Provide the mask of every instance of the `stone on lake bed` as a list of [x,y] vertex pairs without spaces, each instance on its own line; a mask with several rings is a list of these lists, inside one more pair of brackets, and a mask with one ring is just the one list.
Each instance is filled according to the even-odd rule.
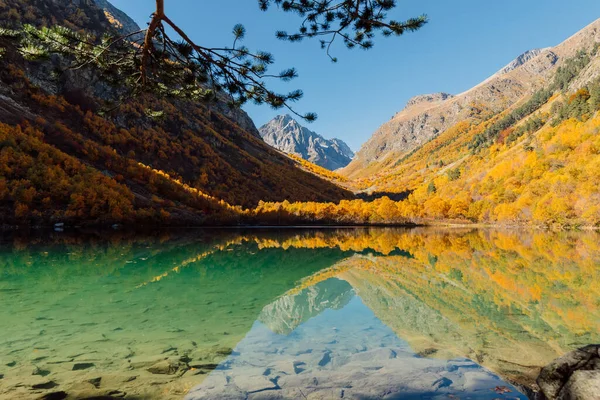
[[383,348],[379,349],[375,349],[353,354],[350,358],[354,361],[363,361],[361,362],[388,360],[397,358],[397,352],[391,349],[387,348]]
[[59,392],[54,392],[48,393],[44,395],[39,399],[43,400],[62,400],[67,398],[68,394],[66,392],[62,391],[57,391]]
[[50,371],[42,369],[36,366],[35,365],[32,371],[32,375],[38,375],[43,377],[49,375],[50,373]]
[[59,385],[55,382],[51,380],[44,380],[46,381],[41,381],[37,383],[32,384],[31,387],[33,389],[51,389],[58,386]]
[[173,352],[177,351],[177,348],[172,346],[169,346],[167,347],[161,351],[161,354],[170,353],[168,352]]
[[218,347],[215,351],[215,353],[219,355],[223,355],[227,356],[231,354],[233,351],[233,349],[229,347]]
[[69,399],[108,399],[106,400],[112,399],[123,398],[126,394],[126,393],[117,389],[101,389],[97,388],[92,384],[88,382],[81,382],[69,388]]
[[239,376],[235,377],[233,383],[239,388],[243,391],[249,393],[257,392],[265,390],[271,390],[278,389],[278,385],[271,380],[267,377],[263,375],[257,375],[255,376]]
[[543,368],[537,380],[537,382],[547,400],[563,400],[595,398],[593,397],[585,397],[583,393],[593,393],[594,388],[600,389],[600,345],[590,345],[568,353],[556,359],[551,363]]
[[444,387],[450,387],[448,386],[452,385],[453,381],[445,377],[441,377],[432,384],[432,387],[436,390],[437,390]]
[[57,359],[48,360],[47,363],[48,364],[63,364],[73,362],[74,359],[72,358],[61,358]]
[[231,355],[236,355],[231,347],[216,347],[201,349],[197,349],[190,351],[187,355],[190,359],[197,363],[206,364],[216,364],[220,363],[223,359]]
[[306,367],[306,363],[304,362],[298,361],[294,361],[293,364],[293,370],[295,374],[299,374],[304,371],[305,371]]
[[153,365],[161,361],[166,360],[168,357],[164,355],[153,355],[151,356],[135,356],[128,359],[130,365],[135,369],[145,368]]
[[[115,389],[125,390],[129,383],[134,381],[139,377],[136,375],[124,375],[121,373],[116,374],[114,373],[100,376],[98,375],[93,375],[85,380],[75,384],[68,389],[70,398],[88,398],[83,396],[87,393],[95,394],[92,398],[99,398],[99,394]],[[75,393],[78,396],[74,396]]]
[[213,370],[217,368],[219,364],[211,363],[190,363],[190,367],[200,370]]
[[179,357],[179,361],[183,362],[184,363],[188,363],[192,361],[192,359],[188,356],[190,355],[185,354]]
[[99,388],[102,381],[102,378],[100,377],[95,377],[97,378],[93,378],[86,381],[91,384],[97,388]]
[[295,363],[299,361],[294,362],[287,360],[281,360],[270,364],[269,370],[271,371],[269,375],[273,374],[277,374],[292,375],[296,374],[296,366],[301,366]]
[[73,371],[85,370],[96,366],[95,365],[94,363],[75,363],[72,368]]
[[92,382],[88,381],[80,382],[73,384],[69,389],[69,393],[77,393],[77,397],[85,397],[81,394],[86,393],[95,393],[99,386],[100,381],[99,383],[98,381],[98,385],[97,385]]
[[176,374],[181,367],[186,364],[179,363],[178,361],[170,360],[163,360],[153,365],[146,370],[153,374],[157,374],[172,375]]

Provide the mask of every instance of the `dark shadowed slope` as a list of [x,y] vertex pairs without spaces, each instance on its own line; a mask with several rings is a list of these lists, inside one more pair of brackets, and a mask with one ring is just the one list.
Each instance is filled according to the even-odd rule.
[[[88,68],[70,70],[68,60],[55,56],[39,62],[27,62],[18,54],[13,38],[0,38],[0,46],[6,49],[0,68],[0,120],[6,125],[1,128],[11,144],[0,148],[5,170],[0,179],[0,223],[41,223],[67,219],[82,222],[116,222],[133,220],[190,223],[219,222],[223,213],[236,214],[227,203],[250,208],[261,200],[330,201],[351,197],[350,193],[297,167],[295,163],[263,142],[252,122],[243,111],[229,109],[222,103],[208,105],[143,95],[126,101],[102,116],[98,114],[118,93],[99,72]],[[23,23],[42,25],[60,24],[98,34],[132,23],[118,23],[116,11],[106,12],[92,1],[82,0],[67,4],[46,0],[29,1],[9,0],[0,4],[0,11],[9,16],[7,23],[18,28]],[[102,193],[108,187],[115,187],[112,193]],[[47,174],[54,168],[57,174]]]

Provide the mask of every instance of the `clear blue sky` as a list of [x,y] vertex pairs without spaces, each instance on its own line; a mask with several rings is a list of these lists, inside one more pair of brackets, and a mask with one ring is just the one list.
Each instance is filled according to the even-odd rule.
[[[259,10],[257,0],[166,0],[166,11],[169,17],[185,29],[194,40],[201,44],[215,46],[230,45],[232,40],[231,29],[237,23],[241,23],[248,29],[244,43],[248,48],[268,51],[274,54],[276,63],[272,68],[273,73],[294,65],[301,76],[286,84],[275,82],[274,88],[280,91],[302,88],[306,96],[294,107],[302,113],[312,111],[319,115],[318,121],[306,126],[328,138],[335,137],[343,139],[356,151],[381,124],[402,108],[408,99],[415,95],[442,91],[457,94],[479,83],[526,50],[556,45],[600,16],[600,0],[457,0],[399,0],[397,9],[388,15],[398,20],[427,13],[431,22],[419,31],[398,37],[380,38],[370,51],[345,49],[341,41],[332,51],[339,60],[338,64],[331,63],[317,41],[307,40],[300,43],[287,43],[275,39],[275,30],[292,30],[301,23],[298,17],[273,8],[266,13]],[[144,27],[154,7],[154,0],[111,0],[113,4],[127,13]],[[283,111],[265,106],[249,105],[245,108],[258,127]]]

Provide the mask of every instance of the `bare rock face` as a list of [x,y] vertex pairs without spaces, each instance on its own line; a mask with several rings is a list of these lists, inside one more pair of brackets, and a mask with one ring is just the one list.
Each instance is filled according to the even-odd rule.
[[[597,20],[556,47],[532,50],[524,53],[486,80],[465,92],[454,96],[443,93],[416,96],[407,103],[406,107],[381,126],[363,146],[349,165],[339,172],[351,178],[360,178],[368,175],[400,160],[403,156],[416,149],[459,122],[481,118],[482,109],[489,113],[498,113],[518,103],[549,83],[560,65],[581,50],[591,50],[600,40],[600,20]],[[598,61],[594,59],[586,71],[582,72],[583,80],[577,82],[580,86],[598,75]]]
[[219,98],[223,101],[219,101],[211,105],[216,109],[216,111],[220,114],[225,116],[235,123],[240,127],[249,133],[258,138],[260,138],[260,135],[253,121],[247,113],[240,108],[232,107],[229,106],[224,95]]
[[[139,25],[125,13],[106,0],[94,0],[95,5],[103,11],[108,20],[121,34],[125,35],[140,31]],[[141,33],[133,38],[140,38],[143,34]]]
[[436,93],[433,94],[418,95],[410,99],[407,103],[405,109],[414,106],[424,103],[436,103],[441,102],[450,98],[454,97],[453,95],[446,93]]
[[543,52],[549,50],[548,48],[544,49],[536,49],[527,51],[519,56],[505,67],[498,72],[497,75],[500,75],[508,73],[520,67],[525,64],[539,55]]
[[600,399],[600,345],[591,345],[571,352],[555,360],[550,364],[543,368],[537,380],[537,382],[546,400],[585,400]]
[[447,129],[461,121],[476,118],[484,107],[492,112],[499,112],[538,89],[548,79],[556,64],[556,58],[548,51],[529,61],[532,66],[521,65],[512,71],[496,74],[484,82],[464,93],[454,96],[440,94],[436,95],[417,96],[409,101],[406,107],[389,121],[382,125],[362,147],[350,165],[341,171],[351,177],[360,177],[372,163],[384,163],[401,158],[402,156],[423,145]]
[[333,170],[344,167],[352,160],[354,154],[347,144],[341,140],[336,138],[328,140],[324,138],[320,135],[302,126],[289,115],[281,115],[259,128],[260,135],[266,143],[279,150],[289,154],[294,154],[302,158],[327,169]]
[[[93,0],[94,4],[103,11],[107,19],[111,24],[120,34],[127,35],[137,32],[141,29],[134,20],[125,13],[116,7],[107,0]],[[227,105],[227,96],[220,94],[219,101],[212,105],[218,113],[225,116],[234,122],[240,127],[256,137],[260,137],[257,129],[252,120],[244,111],[239,108],[231,107]],[[132,40],[137,40],[143,38],[143,32],[131,37]],[[78,78],[71,76],[77,74],[70,74],[69,77],[71,81]],[[76,88],[84,88],[87,86],[85,85],[75,85]],[[95,93],[95,95],[101,97],[103,93]]]

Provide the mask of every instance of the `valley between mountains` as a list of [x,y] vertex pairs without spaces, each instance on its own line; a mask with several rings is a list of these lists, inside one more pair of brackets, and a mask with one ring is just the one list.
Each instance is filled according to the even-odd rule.
[[69,59],[59,56],[30,60],[19,45],[19,29],[30,23],[34,29],[58,25],[97,36],[106,31],[129,32],[138,28],[134,21],[105,1],[80,0],[58,5],[52,0],[37,1],[7,0],[0,2],[0,12],[9,16],[10,29],[0,31],[1,64],[0,72],[0,225],[6,227],[63,224],[80,226],[127,225],[190,225],[389,224],[435,224],[442,223],[552,226],[559,227],[600,227],[600,19],[554,47],[528,51],[476,86],[460,94],[437,93],[416,96],[372,135],[356,154],[341,139],[328,139],[310,130],[288,115],[281,115],[258,129],[243,110],[229,108],[223,99],[211,104],[144,94],[116,104],[109,113],[102,112],[122,94],[103,73],[90,66],[69,70]]

